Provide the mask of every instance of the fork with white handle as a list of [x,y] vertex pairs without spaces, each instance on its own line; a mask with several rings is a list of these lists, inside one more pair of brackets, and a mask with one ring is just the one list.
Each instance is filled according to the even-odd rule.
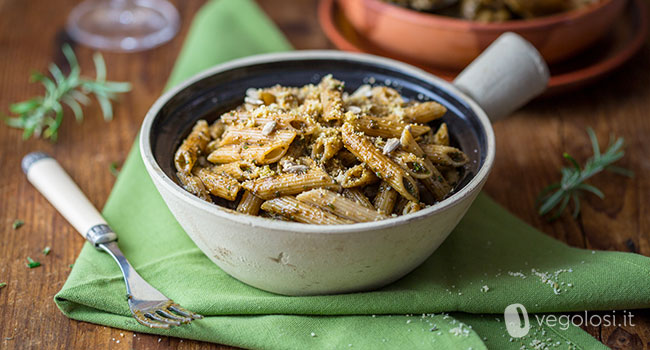
[[134,269],[126,259],[118,247],[117,242],[117,237],[100,214],[56,160],[42,152],[33,152],[24,157],[21,164],[22,168],[28,179],[66,219],[76,230],[97,248],[105,251],[114,258],[123,273],[126,286],[128,304],[134,317],[139,323],[152,328],[168,328],[190,322],[194,319],[199,319],[203,317],[183,308],[162,294],[143,279]]

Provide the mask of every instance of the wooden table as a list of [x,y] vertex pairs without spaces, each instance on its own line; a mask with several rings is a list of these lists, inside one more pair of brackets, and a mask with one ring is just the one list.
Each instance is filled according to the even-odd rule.
[[[495,167],[486,187],[488,193],[516,215],[551,236],[575,246],[593,249],[628,251],[650,256],[650,110],[650,46],[646,45],[641,53],[620,70],[596,85],[559,98],[533,103],[507,120],[496,123],[497,155]],[[22,141],[19,131],[0,126],[0,253],[0,281],[8,284],[0,292],[0,348],[48,348],[53,349],[92,348],[138,348],[227,349],[219,345],[140,334],[69,320],[57,309],[52,299],[66,279],[84,241],[25,179],[19,165],[22,156],[33,150],[44,150],[56,157],[97,207],[101,207],[109,194],[115,179],[109,170],[111,162],[124,162],[146,111],[161,92],[194,14],[203,2],[175,0],[183,21],[181,33],[170,43],[154,50],[133,54],[105,53],[109,79],[131,81],[134,89],[116,105],[115,120],[109,123],[102,122],[98,106],[87,107],[84,124],[77,124],[67,116],[57,143],[36,139]],[[67,14],[78,1],[0,0],[0,110],[6,114],[8,105],[42,92],[40,86],[27,82],[31,70],[45,71],[49,62],[64,63],[60,45],[68,40],[63,29]],[[610,174],[595,177],[592,183],[603,189],[607,200],[586,197],[579,221],[564,217],[553,223],[546,222],[535,213],[534,200],[541,188],[558,179],[562,152],[567,151],[583,162],[590,154],[585,128],[591,125],[603,141],[611,133],[625,137],[628,145],[627,154],[620,164],[637,172],[633,180]],[[316,19],[316,0],[259,0],[262,6],[297,48],[333,48],[321,31]],[[611,347],[625,349],[650,349],[650,314],[649,310],[635,310],[636,327],[587,327],[592,335]],[[93,74],[91,49],[75,47],[84,73]],[[26,256],[37,257],[44,265],[35,269],[25,268]],[[26,224],[16,231],[11,227],[14,219],[22,219]],[[46,245],[53,248],[46,258],[41,252]]]

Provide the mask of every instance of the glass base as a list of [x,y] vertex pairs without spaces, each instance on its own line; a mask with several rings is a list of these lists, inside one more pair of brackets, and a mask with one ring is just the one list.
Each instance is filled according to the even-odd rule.
[[165,0],[86,0],[73,9],[68,19],[67,26],[68,34],[76,41],[84,45],[98,49],[122,52],[131,52],[149,49],[160,45],[172,39],[179,30],[179,15],[174,6]]

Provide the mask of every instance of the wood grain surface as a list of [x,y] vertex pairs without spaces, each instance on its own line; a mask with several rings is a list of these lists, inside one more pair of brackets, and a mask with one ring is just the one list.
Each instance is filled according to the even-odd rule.
[[[574,246],[595,249],[626,251],[650,256],[650,56],[650,45],[646,45],[638,55],[622,68],[595,85],[557,98],[534,102],[508,119],[496,123],[497,149],[496,165],[485,189],[492,197],[519,217],[551,236]],[[133,91],[123,96],[115,111],[115,120],[109,123],[103,121],[96,105],[86,109],[86,119],[81,125],[66,117],[57,144],[35,138],[23,142],[19,131],[0,125],[0,279],[8,285],[0,290],[0,348],[94,349],[99,348],[129,349],[158,348],[199,349],[231,349],[220,345],[140,334],[69,320],[56,307],[52,298],[65,281],[83,243],[67,223],[26,180],[19,167],[21,157],[32,150],[44,150],[58,159],[96,206],[101,207],[107,198],[115,180],[109,169],[111,163],[124,161],[146,111],[161,92],[192,18],[203,2],[198,0],[175,0],[182,17],[182,31],[172,42],[150,51],[132,54],[105,53],[109,80],[132,81]],[[65,63],[59,47],[68,40],[63,28],[67,15],[78,1],[18,0],[0,0],[0,111],[6,115],[9,103],[23,100],[42,92],[40,86],[27,82],[31,70],[45,71],[49,62]],[[561,153],[567,151],[583,162],[591,153],[585,129],[591,125],[603,142],[612,134],[625,137],[628,145],[627,154],[620,164],[635,171],[636,176],[630,179],[608,174],[594,178],[592,183],[604,190],[606,200],[586,196],[580,219],[576,221],[567,216],[553,223],[546,222],[536,214],[533,201],[542,187],[559,179],[559,169],[563,164]],[[297,49],[333,48],[320,30],[316,17],[317,0],[258,0],[261,5]],[[634,310],[634,327],[588,327],[588,332],[613,349],[650,349],[650,310]],[[92,74],[92,49],[74,46],[84,72]],[[44,263],[42,267],[30,270],[24,265],[28,255]],[[16,230],[11,227],[15,219],[24,220],[24,226]],[[48,257],[40,253],[45,246],[53,247]]]

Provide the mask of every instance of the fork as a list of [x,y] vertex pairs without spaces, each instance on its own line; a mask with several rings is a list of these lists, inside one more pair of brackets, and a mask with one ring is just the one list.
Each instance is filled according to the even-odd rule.
[[116,261],[121,270],[125,280],[128,304],[134,318],[143,325],[153,328],[168,328],[191,322],[192,320],[202,318],[202,316],[187,310],[175,303],[145,281],[135,270],[123,255],[117,244],[117,236],[75,183],[55,159],[42,152],[35,152],[27,154],[22,160],[21,166],[28,179],[66,219],[80,234],[97,248],[105,251]]

